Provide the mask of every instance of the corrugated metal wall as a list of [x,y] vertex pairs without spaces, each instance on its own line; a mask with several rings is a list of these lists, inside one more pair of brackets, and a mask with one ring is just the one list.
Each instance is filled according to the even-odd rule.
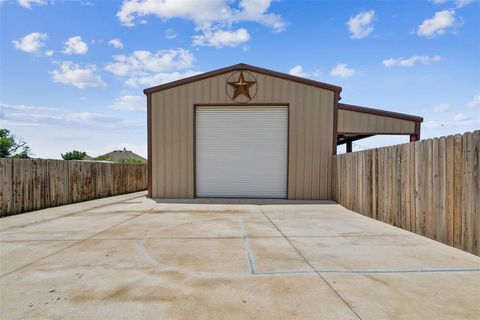
[[[334,92],[311,86],[258,73],[252,72],[257,79],[258,91],[256,97],[249,103],[289,104],[289,134],[288,199],[331,199],[332,166],[332,147]],[[154,93],[152,99],[152,198],[191,198],[195,196],[194,165],[194,104],[223,104],[228,105],[233,103],[226,94],[226,81],[231,72]]]
[[363,133],[388,134],[415,134],[415,122],[408,120],[394,118],[390,117],[359,112],[339,109],[338,112],[338,133],[355,133],[359,134]]

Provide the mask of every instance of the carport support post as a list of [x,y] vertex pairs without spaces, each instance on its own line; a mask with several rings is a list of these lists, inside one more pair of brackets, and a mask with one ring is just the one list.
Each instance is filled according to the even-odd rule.
[[421,124],[420,122],[416,122],[415,125],[415,130],[414,134],[411,134],[410,137],[410,142],[414,142],[420,140],[420,136]]
[[352,151],[352,141],[347,141],[346,144],[346,151],[347,153],[351,153]]

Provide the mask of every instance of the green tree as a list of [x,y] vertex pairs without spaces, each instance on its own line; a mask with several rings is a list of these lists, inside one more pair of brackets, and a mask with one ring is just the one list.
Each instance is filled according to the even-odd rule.
[[30,147],[27,144],[22,138],[18,138],[10,133],[9,129],[0,129],[0,158],[10,157],[19,158],[24,158],[22,159],[28,158],[31,153]]
[[117,161],[120,163],[132,163],[141,164],[145,163],[145,161],[141,159],[129,157],[125,157],[127,158],[122,158]]
[[86,156],[86,152],[76,151],[78,150],[74,150],[72,151],[64,153],[66,154],[61,154],[62,158],[65,160],[84,160],[82,159]]

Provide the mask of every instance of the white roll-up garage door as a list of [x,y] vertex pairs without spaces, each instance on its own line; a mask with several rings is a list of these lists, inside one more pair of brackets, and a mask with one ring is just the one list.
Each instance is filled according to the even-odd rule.
[[287,107],[196,107],[196,197],[239,197],[262,198],[287,198],[288,112]]

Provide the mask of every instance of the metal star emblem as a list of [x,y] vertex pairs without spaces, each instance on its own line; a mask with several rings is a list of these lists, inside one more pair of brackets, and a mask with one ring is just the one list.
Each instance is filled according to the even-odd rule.
[[243,95],[247,97],[247,98],[251,100],[252,98],[251,99],[249,88],[257,82],[255,81],[246,81],[244,78],[243,72],[240,72],[240,75],[238,80],[233,82],[227,82],[230,86],[234,87],[235,92],[234,90],[233,99],[234,99],[241,95]]

